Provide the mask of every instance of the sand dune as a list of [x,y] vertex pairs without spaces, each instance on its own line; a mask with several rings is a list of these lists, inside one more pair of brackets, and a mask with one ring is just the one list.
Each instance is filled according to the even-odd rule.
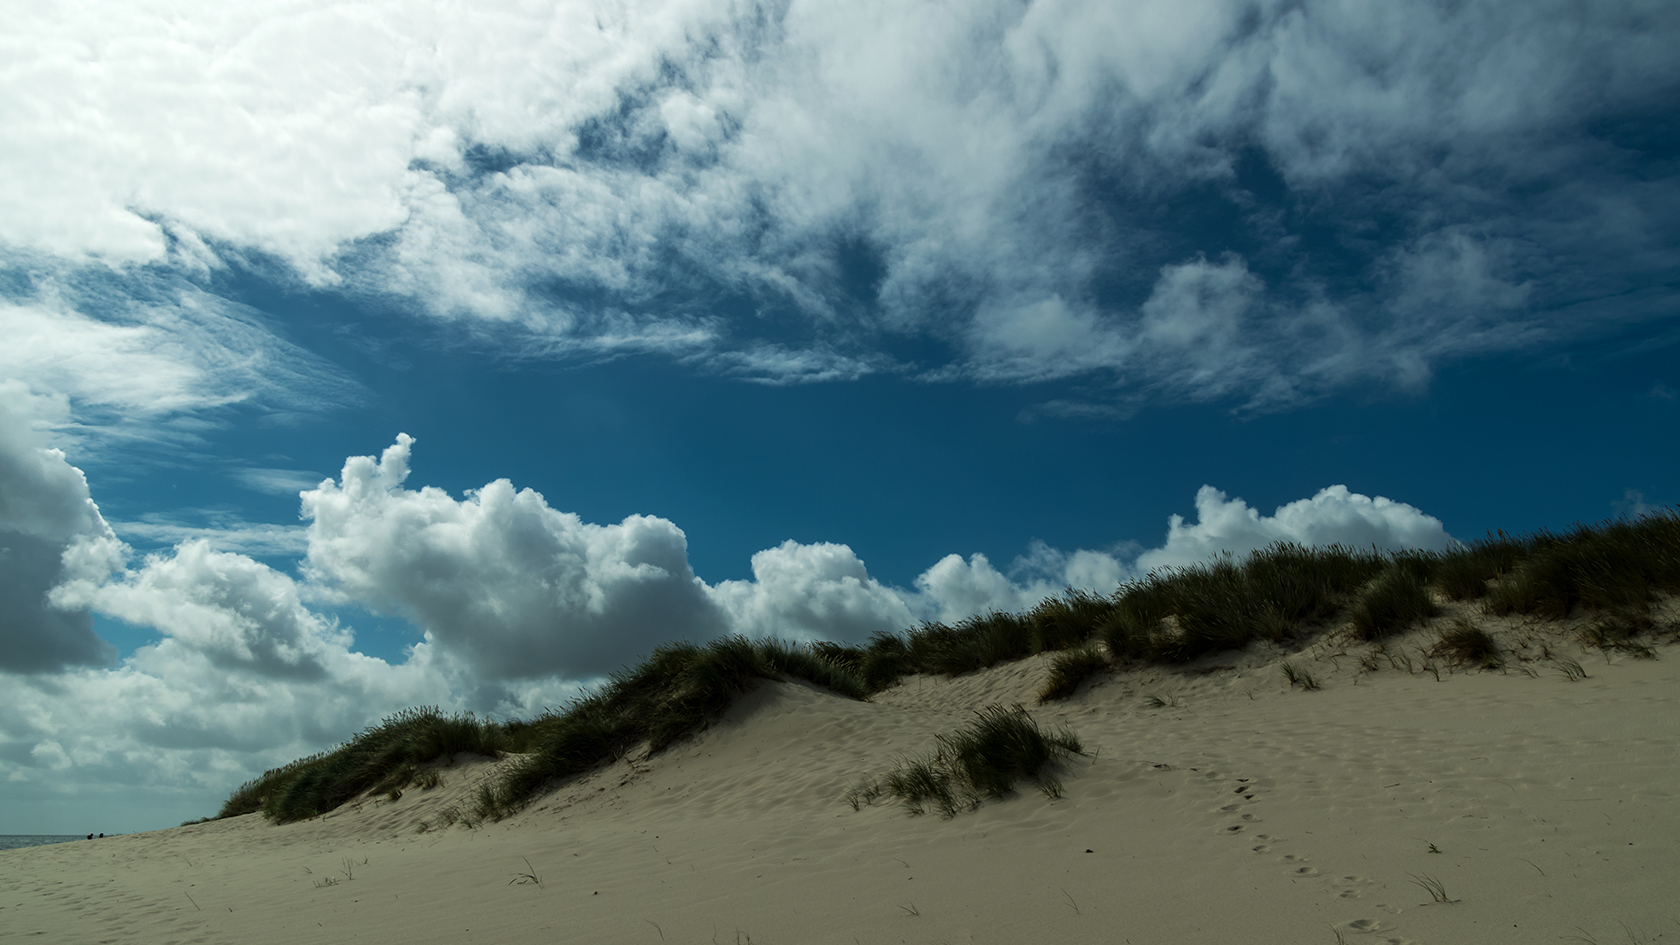
[[[312,821],[276,827],[257,815],[100,841],[0,852],[0,940],[56,942],[337,942],[916,943],[1405,943],[1680,942],[1680,650],[1665,646],[1655,661],[1577,652],[1590,676],[1572,681],[1542,662],[1534,672],[1409,672],[1384,660],[1374,672],[1359,666],[1365,648],[1345,652],[1323,645],[1301,653],[1251,651],[1182,670],[1135,671],[1098,682],[1063,704],[1032,706],[1047,665],[1039,658],[952,680],[917,677],[862,704],[796,683],[767,683],[696,740],[649,759],[628,760],[568,785],[512,819],[471,829],[442,822],[495,764],[463,756],[444,769],[440,787],[360,803]],[[1070,725],[1090,752],[1067,767],[1061,800],[1026,792],[954,818],[911,817],[889,802],[852,811],[846,788],[961,724],[979,705],[1026,703],[1040,720]],[[1290,689],[1278,668],[1285,657],[1313,670],[1323,690]]]

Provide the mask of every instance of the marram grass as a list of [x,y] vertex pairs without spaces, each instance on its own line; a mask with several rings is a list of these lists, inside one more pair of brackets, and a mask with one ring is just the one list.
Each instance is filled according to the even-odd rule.
[[1061,797],[1062,786],[1054,770],[1061,759],[1084,752],[1078,737],[1066,728],[1046,733],[1022,707],[994,705],[979,710],[970,725],[953,733],[937,735],[938,747],[925,757],[902,760],[894,770],[881,778],[863,782],[847,795],[855,809],[884,795],[900,800],[911,814],[921,814],[932,808],[947,818],[978,807],[984,800],[1005,797],[1020,780],[1032,780],[1049,798]]
[[271,821],[288,822],[324,814],[364,793],[397,794],[420,772],[420,764],[461,752],[493,755],[510,743],[500,726],[465,715],[444,715],[435,707],[420,707],[401,712],[358,734],[338,749],[305,758],[269,772],[239,787],[224,805],[218,816],[227,817],[261,810]]

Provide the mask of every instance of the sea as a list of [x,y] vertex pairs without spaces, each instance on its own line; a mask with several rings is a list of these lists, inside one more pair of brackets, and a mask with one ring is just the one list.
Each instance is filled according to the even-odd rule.
[[0,850],[5,850],[82,840],[86,840],[86,835],[0,835]]

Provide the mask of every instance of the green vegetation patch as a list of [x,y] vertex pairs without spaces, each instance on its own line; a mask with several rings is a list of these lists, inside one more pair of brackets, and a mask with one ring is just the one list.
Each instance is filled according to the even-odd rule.
[[499,725],[467,715],[443,715],[436,706],[407,709],[356,735],[341,747],[271,770],[240,787],[224,804],[218,817],[230,817],[261,810],[269,819],[282,823],[309,818],[332,810],[367,792],[397,795],[420,772],[420,764],[465,751],[494,757],[509,742]]
[[1038,694],[1038,702],[1042,704],[1073,695],[1084,682],[1091,678],[1111,672],[1113,668],[1112,662],[1104,652],[1095,645],[1090,645],[1061,653],[1052,660],[1047,681]]
[[700,647],[686,642],[662,645],[641,666],[615,674],[603,690],[577,701],[565,712],[540,720],[531,750],[518,762],[479,790],[475,812],[479,817],[500,818],[519,810],[549,784],[580,775],[621,757],[643,742],[653,754],[695,733],[726,712],[734,700],[767,679],[800,679],[860,701],[867,698],[868,690],[845,666],[817,651],[775,641],[751,641],[733,635]]
[[1350,609],[1350,618],[1355,635],[1364,640],[1374,641],[1404,630],[1435,615],[1438,610],[1425,583],[1415,572],[1396,566],[1384,571],[1358,594]]
[[1082,744],[1072,732],[1064,728],[1046,733],[1021,706],[992,705],[978,711],[973,723],[953,733],[937,736],[939,747],[926,757],[904,760],[885,777],[863,783],[847,796],[855,809],[884,795],[899,799],[910,813],[920,815],[932,807],[947,818],[978,807],[984,800],[1001,798],[1013,791],[1017,781],[1032,780],[1048,798],[1061,797],[1062,786],[1053,769],[1067,756],[1083,754]]
[[1432,656],[1442,656],[1452,659],[1456,665],[1473,664],[1485,669],[1498,669],[1504,662],[1504,655],[1491,633],[1467,620],[1460,619],[1449,629],[1445,631],[1430,652]]

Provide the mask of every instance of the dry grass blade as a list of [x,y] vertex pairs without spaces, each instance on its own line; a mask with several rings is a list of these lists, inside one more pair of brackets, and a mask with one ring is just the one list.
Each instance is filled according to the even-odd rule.
[[1430,894],[1433,901],[1437,903],[1456,903],[1461,900],[1449,898],[1441,880],[1429,874],[1408,874],[1412,879],[1413,884],[1418,886]]
[[523,873],[516,874],[509,884],[533,884],[538,886],[542,886],[542,882],[539,876],[535,872],[528,858],[522,857],[527,866],[528,871]]

